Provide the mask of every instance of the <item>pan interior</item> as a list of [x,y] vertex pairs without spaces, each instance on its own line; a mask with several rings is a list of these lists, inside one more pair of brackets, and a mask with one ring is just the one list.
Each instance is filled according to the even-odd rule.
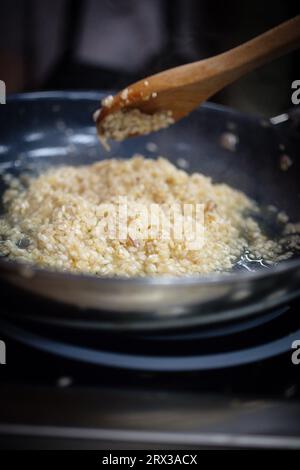
[[[99,144],[92,116],[103,95],[95,93],[84,93],[75,95],[68,93],[52,93],[21,96],[9,101],[5,108],[5,113],[0,111],[0,170],[2,174],[20,175],[24,172],[35,175],[53,165],[76,165],[89,164],[109,157],[128,158],[137,153],[153,158],[159,155],[164,156],[177,166],[183,166],[187,172],[199,172],[212,177],[214,182],[223,182],[245,193],[260,205],[259,223],[271,239],[280,237],[283,226],[278,220],[277,213],[270,209],[274,206],[288,215],[293,223],[300,221],[299,200],[299,160],[297,156],[300,146],[300,137],[291,130],[283,131],[270,125],[268,121],[250,117],[228,109],[208,104],[203,106],[187,118],[167,129],[151,135],[128,140],[121,143],[113,143],[109,155]],[[272,269],[261,259],[251,259],[245,251],[234,267],[233,272],[242,272]],[[282,168],[282,161],[288,157],[291,165],[285,172]],[[1,177],[0,190],[1,196],[6,188],[5,181]],[[293,257],[298,258],[299,254],[295,251]]]

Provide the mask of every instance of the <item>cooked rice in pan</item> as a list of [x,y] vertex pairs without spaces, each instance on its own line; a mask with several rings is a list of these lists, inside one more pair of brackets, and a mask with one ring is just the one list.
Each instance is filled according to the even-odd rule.
[[[80,167],[66,166],[52,168],[23,184],[24,179],[12,180],[4,196],[6,213],[0,222],[0,253],[10,259],[32,263],[42,267],[107,276],[136,276],[204,274],[229,271],[246,251],[252,256],[270,263],[289,257],[290,253],[282,253],[282,246],[265,235],[253,216],[259,209],[246,195],[224,184],[214,184],[209,177],[196,173],[190,175],[176,167],[164,158],[146,159],[140,155],[126,160],[110,159]],[[129,236],[121,240],[99,234],[99,224],[104,217],[109,218],[111,214],[103,212],[102,203],[117,203],[120,196],[127,198],[129,215],[135,203],[152,204],[204,204],[204,243],[201,249],[189,250],[188,240],[162,239],[150,233],[146,238],[136,240]]]

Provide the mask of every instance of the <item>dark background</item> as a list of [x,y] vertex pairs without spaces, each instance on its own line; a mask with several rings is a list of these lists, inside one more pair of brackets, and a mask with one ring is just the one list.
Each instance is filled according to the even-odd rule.
[[[8,92],[48,89],[118,89],[142,77],[169,67],[214,55],[234,46],[262,32],[299,13],[298,1],[274,1],[270,2],[229,0],[224,2],[211,0],[19,0],[1,0],[0,5],[0,78],[6,82]],[[291,82],[300,78],[300,56],[298,51],[256,70],[212,99],[245,111],[273,115],[291,107]]]

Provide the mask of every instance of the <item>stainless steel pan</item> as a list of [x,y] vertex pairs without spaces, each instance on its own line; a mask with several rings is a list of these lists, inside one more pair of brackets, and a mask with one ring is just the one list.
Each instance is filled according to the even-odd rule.
[[[13,286],[13,295],[26,295],[27,299],[38,297],[52,301],[53,305],[70,304],[74,309],[63,309],[53,308],[53,314],[43,315],[43,311],[31,312],[31,317],[36,315],[42,320],[117,329],[164,328],[225,321],[251,315],[283,303],[300,294],[300,260],[296,253],[294,258],[273,268],[264,267],[258,262],[238,261],[231,275],[196,276],[185,278],[123,279],[98,277],[52,272],[2,259],[0,261],[0,275],[6,286]],[[150,156],[156,155],[147,150],[149,141],[158,145],[158,152],[175,163],[182,157],[189,163],[188,171],[199,171],[243,191],[256,200],[264,207],[272,204],[287,212],[293,221],[300,220],[299,200],[300,135],[290,122],[288,114],[277,121],[287,121],[282,125],[273,125],[268,121],[208,103],[187,118],[168,129],[152,135],[129,140],[121,144],[113,144],[111,156],[126,158],[138,152]],[[25,170],[33,172],[49,165],[90,163],[109,156],[99,145],[91,115],[98,106],[103,94],[94,92],[53,92],[17,95],[9,99],[7,104],[0,107],[0,169],[16,174]],[[283,172],[279,163],[283,153],[288,154],[294,163],[288,171]],[[275,225],[266,217],[265,228],[275,236]],[[0,193],[4,193],[5,185],[1,183]],[[236,143],[227,133],[237,136]],[[28,313],[24,307],[24,316]]]

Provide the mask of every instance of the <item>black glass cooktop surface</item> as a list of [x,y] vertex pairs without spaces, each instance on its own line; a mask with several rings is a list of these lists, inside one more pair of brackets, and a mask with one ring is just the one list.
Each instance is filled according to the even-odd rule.
[[[9,302],[6,292],[2,291],[3,300],[0,319],[0,338],[6,345],[6,365],[0,365],[0,447],[7,448],[13,446],[29,448],[117,448],[210,447],[300,447],[300,356],[297,352],[297,345],[300,340],[300,305],[298,301],[241,321],[229,322],[218,325],[169,331],[118,333],[39,323],[22,318],[15,309],[19,302]],[[22,307],[30,310],[30,304]]]

